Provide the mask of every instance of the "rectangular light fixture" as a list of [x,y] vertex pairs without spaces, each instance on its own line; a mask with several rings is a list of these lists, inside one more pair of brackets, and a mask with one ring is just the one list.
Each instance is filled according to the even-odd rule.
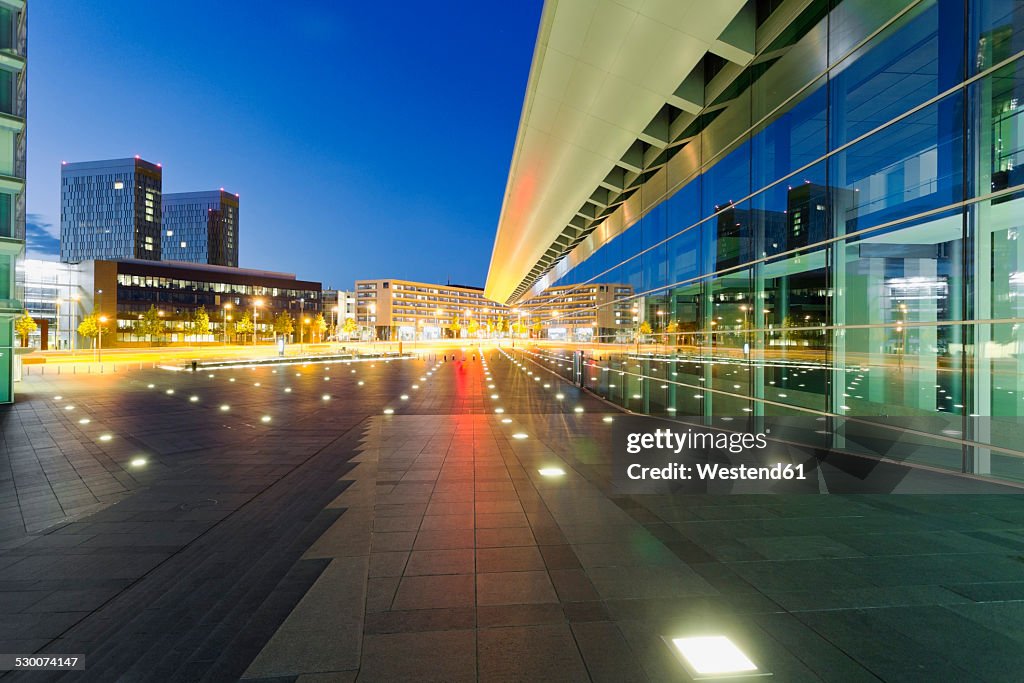
[[546,467],[538,470],[539,474],[546,477],[554,477],[566,475],[563,469],[556,467]]
[[707,636],[665,638],[694,679],[726,678],[724,677],[771,675],[761,670],[728,637],[721,635]]

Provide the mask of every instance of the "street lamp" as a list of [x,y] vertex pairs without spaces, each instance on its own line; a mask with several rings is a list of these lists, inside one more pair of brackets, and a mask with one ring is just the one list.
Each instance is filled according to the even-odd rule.
[[257,312],[257,308],[263,306],[263,301],[260,299],[255,299],[253,302],[253,346],[257,345],[256,344],[256,321],[258,313]]
[[[70,310],[69,312],[69,335],[71,342],[71,347],[73,354],[76,350],[77,342],[77,330],[75,324],[75,320],[71,318]],[[80,300],[80,294],[74,293],[71,298],[75,302],[73,306],[77,317],[77,313]]]
[[310,323],[312,319],[308,318],[303,318],[300,324],[300,353],[304,353],[304,327]]
[[103,328],[108,319],[105,315],[101,315],[98,319],[99,325],[97,335],[97,359],[99,363],[102,363],[102,338]]
[[224,344],[227,345],[228,339],[227,331],[227,327],[226,323],[231,320],[231,316],[227,313],[232,309],[232,303],[228,302],[223,305],[222,314],[222,329]]

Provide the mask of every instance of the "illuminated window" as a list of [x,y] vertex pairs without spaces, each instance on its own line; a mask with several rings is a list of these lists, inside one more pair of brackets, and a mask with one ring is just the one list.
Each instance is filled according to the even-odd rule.
[[168,237],[172,237],[173,235],[173,230],[167,230],[166,232],[166,236]]
[[118,190],[119,190],[123,189],[124,185],[123,181],[114,181],[113,185],[113,189]]

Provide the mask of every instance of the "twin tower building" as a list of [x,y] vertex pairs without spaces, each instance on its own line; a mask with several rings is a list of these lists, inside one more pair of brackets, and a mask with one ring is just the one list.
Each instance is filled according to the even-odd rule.
[[61,175],[61,224],[60,259],[64,262],[77,262],[91,259],[171,261],[238,267],[239,195],[223,190],[162,194],[162,166],[136,157],[130,158],[70,163],[63,161]]

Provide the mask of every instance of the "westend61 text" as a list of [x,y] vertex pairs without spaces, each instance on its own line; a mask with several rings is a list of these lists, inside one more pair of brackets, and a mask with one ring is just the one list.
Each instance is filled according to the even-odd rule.
[[627,469],[627,476],[633,480],[717,480],[721,481],[740,480],[806,480],[804,466],[800,464],[785,464],[779,463],[772,466],[754,467],[743,465],[728,467],[715,464],[699,463],[692,465],[685,465],[676,463],[663,467],[645,467],[639,464],[632,464]]

